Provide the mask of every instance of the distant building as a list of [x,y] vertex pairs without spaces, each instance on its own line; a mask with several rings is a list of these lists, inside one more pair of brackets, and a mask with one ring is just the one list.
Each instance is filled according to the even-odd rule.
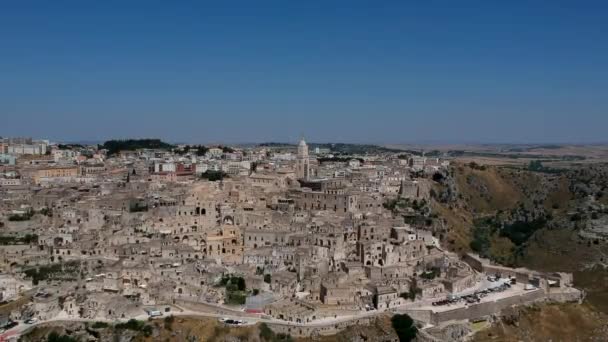
[[47,149],[49,142],[43,140],[39,141],[33,140],[30,138],[11,138],[3,140],[0,146],[0,153],[6,153],[16,155],[43,155],[47,153]]
[[80,175],[80,170],[78,166],[67,166],[65,167],[53,167],[38,169],[33,176],[34,182],[39,185],[42,181],[68,181],[74,179]]
[[298,179],[302,179],[307,180],[310,178],[310,163],[308,147],[303,138],[298,145],[298,149],[296,163],[296,175]]
[[315,154],[320,155],[326,155],[331,153],[331,150],[328,148],[324,148],[316,147],[315,150]]
[[211,158],[221,158],[223,154],[223,150],[220,148],[210,148],[207,152],[207,156],[209,156]]
[[0,154],[0,164],[7,165],[15,165],[16,163],[16,159],[14,156],[7,154]]

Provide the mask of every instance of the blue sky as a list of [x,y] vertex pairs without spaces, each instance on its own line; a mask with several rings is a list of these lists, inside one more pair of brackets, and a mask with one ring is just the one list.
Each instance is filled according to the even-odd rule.
[[0,136],[30,136],[64,140],[82,140],[131,137],[159,137],[173,142],[238,142],[295,141],[301,134],[313,141],[384,143],[431,142],[607,142],[608,138],[608,3],[597,1],[508,1],[348,1],[39,1],[0,2]]

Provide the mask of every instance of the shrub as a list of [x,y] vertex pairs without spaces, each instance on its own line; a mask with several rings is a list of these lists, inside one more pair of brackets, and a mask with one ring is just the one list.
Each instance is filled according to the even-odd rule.
[[141,331],[144,327],[144,322],[134,319],[130,319],[130,320],[124,323],[119,323],[115,325],[115,328],[118,329],[130,330],[137,331]]
[[265,341],[271,341],[274,336],[274,332],[268,327],[266,323],[261,323],[260,327],[259,328],[260,331],[259,335],[260,339],[261,339]]
[[225,173],[221,171],[216,171],[208,170],[201,174],[201,178],[206,179],[210,181],[220,181],[229,176]]
[[91,327],[94,329],[101,329],[109,327],[109,324],[105,322],[100,321],[96,321]]
[[515,221],[514,223],[507,225],[501,230],[500,235],[508,238],[516,245],[521,245],[527,241],[534,232],[544,227],[547,221],[543,218],[541,218],[528,221]]
[[262,341],[269,342],[289,342],[293,341],[293,338],[288,334],[281,333],[277,334],[276,334],[264,323],[263,322],[260,326],[259,330],[260,330],[259,336]]
[[26,212],[28,213],[20,214],[13,214],[8,217],[8,220],[14,222],[26,221],[30,220],[33,215],[33,212],[31,211]]
[[150,325],[145,325],[141,330],[145,337],[148,337],[152,335],[153,331],[153,327]]
[[431,269],[421,274],[420,277],[424,279],[433,279],[440,275],[440,269],[437,267],[432,267]]
[[172,315],[165,317],[164,321],[164,325],[165,329],[169,330],[170,332],[172,329],[172,325],[174,321],[174,316]]
[[133,203],[135,204],[131,204],[129,208],[129,212],[133,213],[140,212],[144,212],[148,211],[149,208],[147,204],[139,203]]
[[78,272],[79,262],[75,261],[70,261],[72,262],[61,263],[42,266],[25,270],[26,277],[31,278],[34,285],[38,285],[39,281],[51,279],[64,279],[74,277],[77,270]]
[[277,334],[274,340],[274,341],[281,342],[292,342],[293,340],[293,339],[290,335],[282,333],[278,333],[280,334]]
[[56,332],[51,332],[47,337],[47,341],[50,342],[76,342],[78,341],[74,338],[67,335],[60,335]]
[[490,233],[488,227],[483,227],[477,226],[473,228],[473,238],[470,244],[471,249],[476,252],[482,257],[486,257],[489,255],[490,243]]
[[44,215],[45,216],[51,217],[53,216],[52,213],[52,209],[48,208],[44,208],[40,210],[40,214]]
[[228,275],[230,276],[223,276],[220,282],[220,286],[225,286],[228,290],[235,291],[244,291],[246,288],[246,283],[243,277],[236,276],[232,276]]
[[244,293],[237,291],[228,291],[227,294],[227,301],[229,304],[233,304],[240,305],[245,304],[246,300],[246,296]]

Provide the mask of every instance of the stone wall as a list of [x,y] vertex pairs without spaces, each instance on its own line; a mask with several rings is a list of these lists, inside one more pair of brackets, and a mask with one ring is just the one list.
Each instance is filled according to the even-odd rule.
[[427,323],[430,323],[432,320],[433,314],[432,310],[431,310],[410,309],[412,310],[405,310],[405,313],[410,316],[410,317],[416,321]]
[[547,294],[547,298],[549,301],[560,302],[578,302],[584,300],[584,292],[571,288],[570,291],[550,292]]
[[335,322],[320,323],[312,325],[295,325],[293,324],[289,325],[281,323],[266,323],[275,333],[281,333],[288,334],[295,337],[306,337],[323,335],[323,336],[336,334],[351,326],[358,325],[368,325],[373,324],[377,317],[373,316],[372,317],[368,317],[334,323]]
[[[408,309],[403,311],[416,321],[436,325],[451,321],[462,321],[480,318],[498,313],[504,309],[516,305],[523,305],[542,300],[558,301],[559,302],[576,301],[582,298],[582,293],[575,289],[571,289],[547,294],[541,289],[536,290],[494,301],[482,303],[447,311],[439,312],[421,309]],[[279,322],[265,323],[276,333],[290,334],[295,337],[305,337],[336,334],[343,330],[355,325],[364,325],[373,324],[378,315],[371,315],[366,317],[335,322],[314,322],[304,325],[291,322]],[[188,309],[230,315],[236,315],[246,317],[258,317],[238,311],[234,311],[203,303],[177,300],[176,304]]]
[[188,301],[190,300],[177,299],[174,303],[180,307],[194,311],[202,312],[213,313],[221,315],[240,316],[245,317],[259,317],[256,315],[250,314],[240,311],[232,310],[218,306],[200,302]]
[[498,313],[503,309],[515,305],[520,305],[529,303],[546,297],[543,290],[535,290],[516,296],[508,297],[500,300],[489,302],[481,303],[462,308],[446,311],[433,313],[431,324],[437,325],[444,322],[454,320],[464,320],[481,318],[487,316]]
[[[407,309],[403,311],[417,321],[435,325],[454,320],[467,320],[480,318],[497,313],[503,309],[515,305],[520,305],[547,298],[546,293],[542,290],[538,289],[533,291],[527,292],[517,296],[514,296],[494,301],[481,303],[446,311],[438,312],[433,312],[432,310],[414,309]],[[562,299],[556,293],[555,298]]]

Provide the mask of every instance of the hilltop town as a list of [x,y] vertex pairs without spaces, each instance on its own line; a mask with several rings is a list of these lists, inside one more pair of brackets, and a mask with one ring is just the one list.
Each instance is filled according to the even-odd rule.
[[454,321],[483,321],[513,306],[543,301],[578,302],[584,294],[573,286],[572,273],[543,272],[521,267],[506,267],[472,252],[453,248],[451,223],[439,215],[430,201],[445,184],[451,159],[385,148],[347,148],[330,144],[309,147],[307,143],[234,146],[172,145],[155,139],[112,141],[99,145],[59,144],[26,138],[0,139],[0,320],[5,338],[16,338],[33,327],[54,321],[122,322],[180,315],[213,317],[233,326],[263,323],[277,334],[305,337],[334,334],[355,325],[369,323],[381,315],[408,315],[422,333]]

